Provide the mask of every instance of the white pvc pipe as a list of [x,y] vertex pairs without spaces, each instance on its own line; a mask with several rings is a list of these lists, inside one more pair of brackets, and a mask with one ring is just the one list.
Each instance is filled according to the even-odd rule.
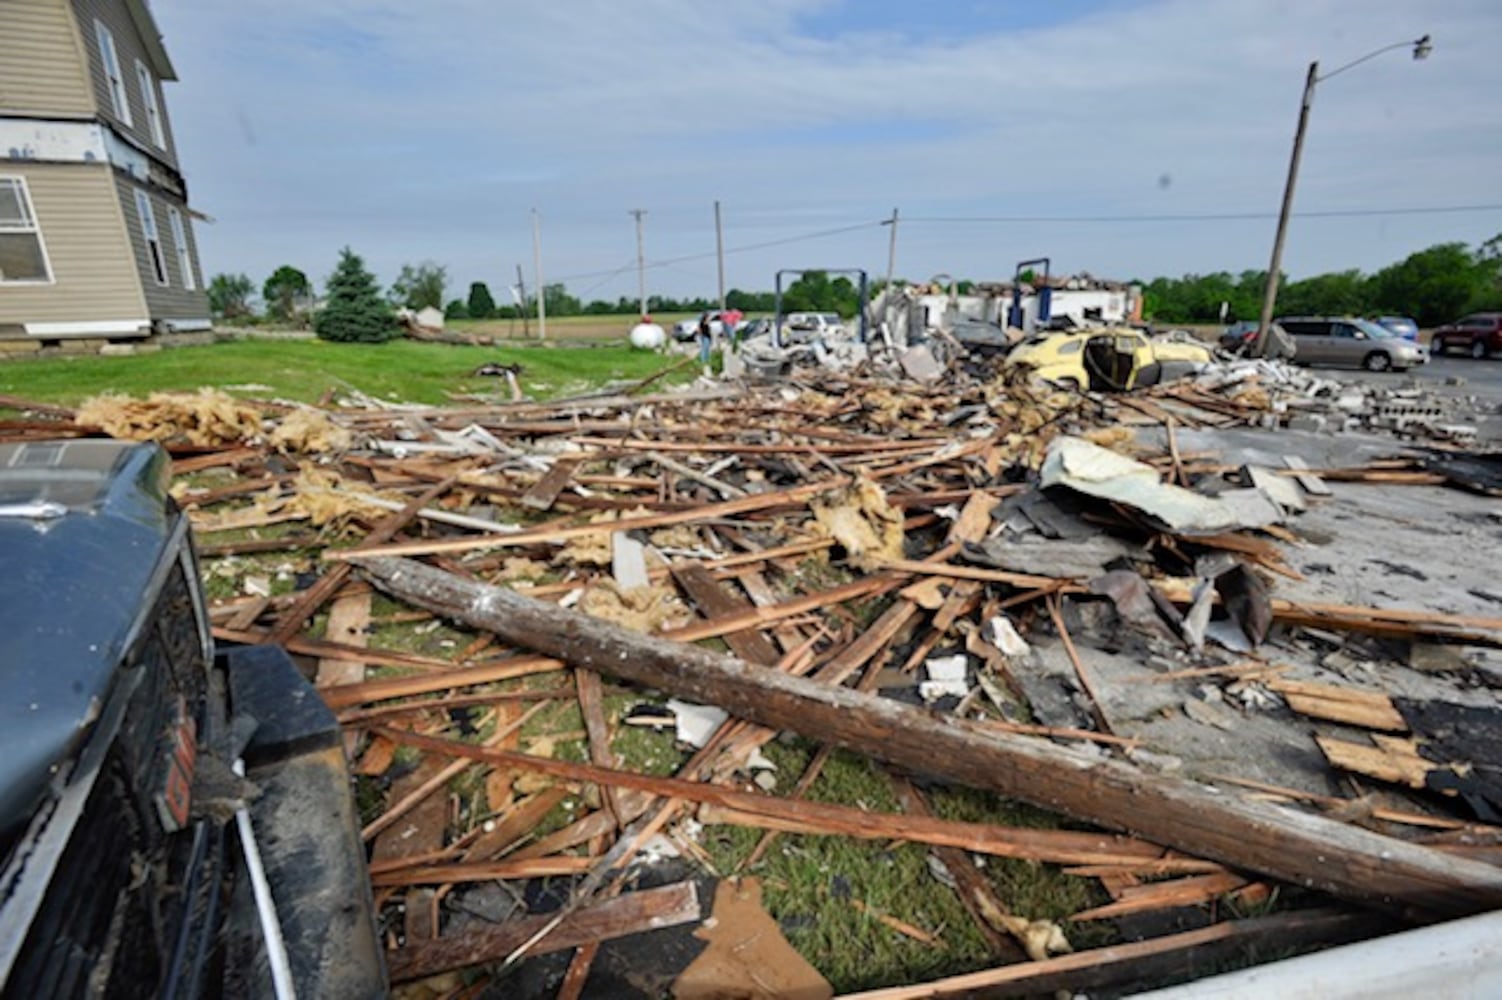
[[[243,806],[234,815],[252,885],[261,928],[266,944],[275,997],[279,1000],[296,1000],[296,993],[283,934],[248,812]],[[237,759],[233,766],[234,772],[243,778],[245,772],[243,759]]]

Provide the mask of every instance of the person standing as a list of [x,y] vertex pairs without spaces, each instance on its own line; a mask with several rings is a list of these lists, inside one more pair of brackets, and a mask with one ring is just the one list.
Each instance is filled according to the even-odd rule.
[[713,339],[713,332],[709,312],[701,314],[697,331],[697,337],[699,348],[699,358],[705,370],[705,374],[708,375]]

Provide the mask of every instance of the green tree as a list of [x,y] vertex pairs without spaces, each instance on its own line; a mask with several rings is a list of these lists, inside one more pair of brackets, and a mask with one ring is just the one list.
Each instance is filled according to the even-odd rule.
[[265,282],[262,289],[262,297],[270,314],[281,320],[289,320],[300,307],[305,308],[312,296],[312,286],[305,273],[289,265],[282,265]]
[[449,320],[471,318],[467,305],[464,300],[454,299],[447,304],[444,309],[444,317]]
[[348,247],[342,250],[338,265],[326,284],[328,301],[315,318],[314,328],[318,338],[332,341],[376,343],[393,339],[398,333],[390,304],[381,297],[375,277],[365,268],[363,260]]
[[544,293],[544,304],[548,315],[561,317],[579,315],[582,311],[582,306],[579,299],[569,294],[564,283],[553,283],[546,285]]
[[490,318],[496,313],[496,304],[486,283],[482,281],[471,282],[467,302],[467,317],[475,319],[485,319]]
[[243,317],[250,314],[250,298],[254,292],[254,284],[246,274],[216,274],[209,282],[207,290],[211,310],[214,315],[229,319]]
[[1498,260],[1488,255],[1486,246],[1474,254],[1463,242],[1436,245],[1411,255],[1404,260],[1381,270],[1372,277],[1373,305],[1383,312],[1414,317],[1423,327],[1439,325],[1465,313],[1497,304],[1499,300],[1497,284]]
[[446,268],[431,261],[424,261],[416,265],[404,264],[392,288],[392,299],[398,304],[414,310],[430,307],[442,309],[447,281]]
[[1292,282],[1280,289],[1277,304],[1277,313],[1285,316],[1308,315],[1361,315],[1373,311],[1369,279],[1355,269],[1341,272],[1334,272]]

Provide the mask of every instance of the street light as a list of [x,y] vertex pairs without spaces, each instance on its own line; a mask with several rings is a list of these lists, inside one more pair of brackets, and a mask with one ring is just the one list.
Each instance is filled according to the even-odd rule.
[[1273,315],[1278,288],[1281,260],[1308,120],[1316,84],[1387,52],[1410,47],[1414,61],[1426,59],[1433,50],[1431,36],[1427,34],[1415,40],[1399,42],[1374,50],[1323,75],[1319,74],[1317,61],[1311,63],[1308,70],[1280,213],[1257,333],[1254,355],[1260,356],[1265,349],[1268,330]]

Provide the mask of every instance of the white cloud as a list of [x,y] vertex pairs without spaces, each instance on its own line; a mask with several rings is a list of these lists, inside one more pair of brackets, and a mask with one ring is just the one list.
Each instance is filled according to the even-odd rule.
[[[323,0],[305,9],[258,0],[159,0],[154,7],[183,80],[168,96],[197,206],[220,220],[199,232],[207,268],[263,275],[288,260],[321,277],[349,242],[389,279],[403,260],[444,260],[457,284],[481,276],[497,284],[531,254],[528,208],[542,211],[549,277],[619,267],[635,255],[628,208],[646,207],[649,258],[713,251],[711,201],[722,199],[732,247],[885,215],[897,204],[905,216],[1098,215],[1276,210],[1307,61],[1319,57],[1327,69],[1380,45],[1432,31],[1436,53],[1419,66],[1397,51],[1321,85],[1313,112],[1297,204],[1303,210],[1502,202],[1502,72],[1494,53],[1502,12],[1491,0],[1331,0],[1250,4],[1236,0],[1155,0],[1040,29],[971,34],[957,20],[950,35],[917,42],[872,22],[836,40],[800,35],[801,18],[826,0],[753,0],[710,4],[688,0],[574,0],[502,5],[484,0]],[[1122,276],[1265,267],[1273,222],[903,226],[898,271],[916,278],[941,271],[980,278],[1007,274],[1016,258],[1050,253],[1062,268]],[[1502,213],[1296,221],[1284,265],[1295,274],[1356,266],[1370,269],[1441,239],[1481,240],[1502,229]],[[873,230],[732,257],[731,284],[767,288],[778,266],[885,266],[886,231]],[[651,287],[676,294],[713,291],[712,259],[654,270]],[[601,297],[635,293],[629,272],[592,290]],[[936,21],[966,6],[931,4]]]

